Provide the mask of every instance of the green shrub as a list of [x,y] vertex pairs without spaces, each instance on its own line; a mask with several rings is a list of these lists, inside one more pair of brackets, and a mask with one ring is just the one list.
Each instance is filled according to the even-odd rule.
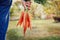
[[39,3],[44,4],[48,1],[46,0],[34,0],[35,2],[41,4]]

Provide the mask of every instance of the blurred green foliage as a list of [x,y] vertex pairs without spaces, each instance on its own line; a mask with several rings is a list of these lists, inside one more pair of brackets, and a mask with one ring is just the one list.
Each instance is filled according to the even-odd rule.
[[10,10],[10,16],[15,16],[13,15],[17,13],[20,12],[21,9],[17,6],[19,6],[19,3],[17,2],[15,2],[12,6]]
[[34,0],[35,2],[41,4],[39,3],[44,4],[48,1],[46,0]]

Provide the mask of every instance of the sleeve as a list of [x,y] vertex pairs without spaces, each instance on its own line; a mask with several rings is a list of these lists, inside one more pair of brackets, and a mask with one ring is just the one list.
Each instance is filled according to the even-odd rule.
[[12,0],[0,0],[0,6],[7,6],[11,4],[12,2]]
[[[8,15],[9,15],[10,12],[10,8],[12,3],[12,0],[9,0],[9,1],[8,0],[6,1],[5,0],[2,0],[2,2],[0,1],[1,3],[0,3],[0,26],[2,23],[6,21]],[[8,1],[8,2],[7,1]]]
[[5,0],[7,1],[3,0],[0,0],[0,40],[5,40],[7,28],[8,28],[9,18],[9,14],[10,14],[9,10],[12,3],[12,0]]

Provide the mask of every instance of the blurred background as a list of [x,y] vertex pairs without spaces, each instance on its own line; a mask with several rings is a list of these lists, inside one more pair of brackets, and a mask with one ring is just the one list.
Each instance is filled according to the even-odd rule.
[[26,36],[23,35],[23,27],[20,26],[16,27],[16,25],[20,17],[21,13],[24,9],[24,7],[22,5],[21,0],[13,0],[12,5],[10,11],[10,20],[8,29],[6,39],[9,40],[60,40],[60,0],[34,0],[30,1],[32,2],[31,6],[31,10],[29,10],[29,14],[31,19],[31,22],[32,30],[27,29],[26,34]]

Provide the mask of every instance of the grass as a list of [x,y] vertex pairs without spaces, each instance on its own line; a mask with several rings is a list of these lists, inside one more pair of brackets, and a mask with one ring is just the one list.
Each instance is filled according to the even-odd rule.
[[[54,20],[33,20],[31,21],[32,29],[31,31],[28,28],[26,33],[26,37],[24,37],[24,35],[23,35],[23,28],[19,26],[17,27],[16,27],[17,21],[10,21],[10,23],[9,23],[8,32],[7,32],[7,39],[9,39],[9,40],[60,40],[60,36],[59,36],[60,34],[57,33],[58,35],[55,36],[55,34],[54,33],[55,33],[56,30],[55,29],[57,28],[57,31],[60,32],[60,23],[54,23]],[[51,32],[54,32],[53,34],[50,34]],[[52,31],[53,30],[53,31]],[[53,34],[54,34],[54,35]]]

